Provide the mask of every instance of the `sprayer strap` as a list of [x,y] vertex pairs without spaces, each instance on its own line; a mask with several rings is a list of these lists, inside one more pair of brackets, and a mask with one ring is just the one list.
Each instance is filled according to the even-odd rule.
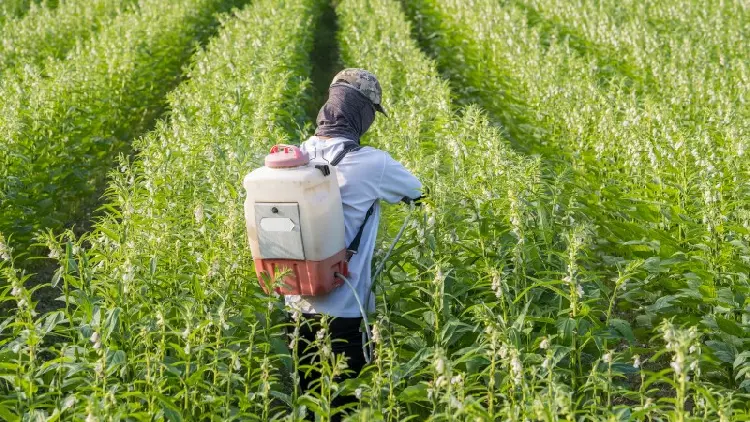
[[[361,225],[355,237],[349,245],[346,252],[347,258],[348,262],[354,254],[358,253],[358,251],[362,235],[366,224],[373,213],[374,212],[375,202],[369,208]],[[344,147],[330,162],[330,166],[337,166],[349,152],[360,150],[362,147],[357,142],[351,141],[344,142]]]
[[355,237],[347,248],[347,261],[349,261],[354,254],[358,253],[359,248],[362,235],[365,227],[369,219],[373,213],[375,206],[375,201],[370,207],[366,213],[365,217],[362,224],[359,229]]
[[344,146],[343,150],[338,153],[330,162],[330,166],[337,166],[349,152],[356,151],[360,150],[362,148],[357,142],[353,141],[348,141],[343,144]]

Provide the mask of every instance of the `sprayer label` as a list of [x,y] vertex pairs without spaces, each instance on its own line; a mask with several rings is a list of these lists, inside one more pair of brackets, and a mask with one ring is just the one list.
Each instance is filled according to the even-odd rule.
[[287,218],[261,218],[260,225],[263,230],[268,231],[288,232],[292,231],[295,227],[294,223],[291,219]]
[[304,260],[305,256],[301,234],[299,207],[297,203],[255,203],[255,210],[256,223],[259,228],[258,239],[262,259],[281,259]]

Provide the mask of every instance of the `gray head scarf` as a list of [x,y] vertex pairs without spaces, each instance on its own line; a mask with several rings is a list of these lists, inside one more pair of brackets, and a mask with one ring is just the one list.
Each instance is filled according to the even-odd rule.
[[353,140],[359,143],[360,138],[371,126],[375,118],[375,109],[371,101],[362,93],[354,89],[343,86],[332,86],[329,90],[329,98],[320,110],[316,120],[318,125],[315,134],[316,136],[341,137]]

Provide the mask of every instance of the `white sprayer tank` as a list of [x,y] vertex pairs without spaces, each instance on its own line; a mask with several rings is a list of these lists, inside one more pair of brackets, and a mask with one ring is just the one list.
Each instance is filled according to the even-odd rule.
[[311,162],[307,153],[294,146],[276,145],[265,159],[265,166],[252,171],[244,178],[243,185],[247,193],[244,205],[248,238],[258,277],[264,290],[269,291],[268,281],[272,282],[275,290],[281,294],[319,295],[327,293],[343,283],[333,275],[337,272],[346,275],[347,271],[343,208],[335,168],[324,163]]

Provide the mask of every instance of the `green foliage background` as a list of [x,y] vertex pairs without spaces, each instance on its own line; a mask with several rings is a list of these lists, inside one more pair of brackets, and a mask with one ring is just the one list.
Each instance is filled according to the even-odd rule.
[[[301,420],[312,412],[324,421],[344,412],[352,420],[747,420],[750,385],[750,177],[748,161],[748,9],[743,2],[496,0],[256,0],[248,2],[211,0],[61,0],[57,2],[3,2],[0,8],[0,138],[0,297],[4,303],[0,334],[0,417],[7,420]],[[312,349],[284,331],[290,323],[281,298],[264,294],[258,285],[244,234],[242,176],[258,166],[270,145],[306,138],[324,92],[328,74],[342,67],[365,67],[379,76],[390,118],[378,120],[363,142],[386,150],[418,175],[432,192],[425,206],[412,213],[404,236],[376,283],[378,310],[373,316],[377,358],[356,381],[322,383],[305,395],[294,382],[302,354],[318,354],[317,368],[330,380],[345,369],[345,363],[325,351],[331,340],[324,336]],[[381,226],[381,243],[387,246],[409,211],[391,206]],[[331,399],[343,393],[360,399],[348,408],[331,408]]]

